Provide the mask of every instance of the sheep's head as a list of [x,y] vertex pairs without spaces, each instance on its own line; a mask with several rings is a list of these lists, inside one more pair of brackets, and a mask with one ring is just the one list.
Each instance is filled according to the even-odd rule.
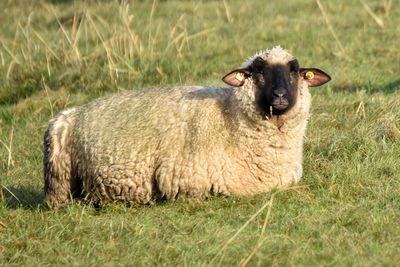
[[298,94],[299,87],[304,81],[309,87],[319,86],[331,80],[330,76],[321,70],[316,68],[300,68],[298,60],[291,55],[285,50],[279,47],[256,54],[244,63],[242,67],[234,70],[224,76],[223,81],[231,86],[240,87],[244,85],[247,79],[251,79],[252,83],[255,87],[255,98],[258,104],[264,111],[269,112],[271,108],[274,115],[279,115],[286,112],[295,105]]

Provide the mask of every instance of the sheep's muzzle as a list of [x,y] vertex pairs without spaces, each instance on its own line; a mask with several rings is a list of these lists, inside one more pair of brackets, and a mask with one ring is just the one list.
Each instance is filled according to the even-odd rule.
[[289,102],[286,98],[282,97],[277,97],[279,98],[275,98],[272,103],[272,107],[277,110],[282,111],[288,108],[289,104]]

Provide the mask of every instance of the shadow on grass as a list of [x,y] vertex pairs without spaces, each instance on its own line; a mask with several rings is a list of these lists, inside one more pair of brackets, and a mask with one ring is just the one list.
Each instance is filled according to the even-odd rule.
[[366,90],[368,94],[381,93],[387,94],[391,94],[395,92],[400,89],[400,78],[382,85],[375,85],[371,83],[367,84],[351,84],[337,85],[332,87],[334,93],[335,92],[343,92],[354,93],[362,89]]
[[4,202],[6,207],[12,209],[16,209],[20,208],[28,210],[35,210],[39,208],[41,209],[45,208],[44,199],[44,193],[40,190],[31,187],[25,186],[14,186],[8,187],[2,186],[1,191],[1,195],[3,196]]

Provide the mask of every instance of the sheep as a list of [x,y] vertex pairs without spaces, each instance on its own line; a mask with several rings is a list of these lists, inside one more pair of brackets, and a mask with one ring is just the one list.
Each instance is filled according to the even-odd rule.
[[323,85],[331,79],[329,75],[317,68],[300,68],[297,59],[279,46],[260,52],[247,60],[243,65],[224,76],[223,81],[230,86],[223,87],[201,86],[177,86],[127,91],[104,97],[79,107],[74,107],[61,112],[52,119],[44,136],[44,181],[45,200],[50,208],[58,208],[68,204],[74,197],[99,204],[121,202],[129,204],[152,204],[158,201],[181,199],[203,199],[211,195],[252,195],[298,183],[302,176],[303,144],[311,100],[308,87]]

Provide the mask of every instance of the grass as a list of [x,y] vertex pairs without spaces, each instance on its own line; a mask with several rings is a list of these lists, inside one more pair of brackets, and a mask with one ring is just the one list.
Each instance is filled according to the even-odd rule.
[[[400,163],[400,95],[399,60],[400,14],[399,3],[390,0],[332,1],[182,1],[49,1],[2,1],[0,7],[3,11],[0,31],[0,265],[14,266],[27,265],[134,265],[243,266],[247,265],[344,266],[396,266],[400,261],[398,250],[400,242]],[[203,202],[173,202],[133,208],[120,205],[111,205],[101,209],[75,204],[58,211],[50,211],[43,207],[42,136],[49,119],[58,111],[119,90],[168,84],[221,84],[220,78],[254,52],[281,44],[297,56],[303,66],[322,68],[332,75],[333,80],[328,86],[312,89],[313,104],[306,145],[303,179],[299,186],[283,191],[250,197],[215,197]]]

